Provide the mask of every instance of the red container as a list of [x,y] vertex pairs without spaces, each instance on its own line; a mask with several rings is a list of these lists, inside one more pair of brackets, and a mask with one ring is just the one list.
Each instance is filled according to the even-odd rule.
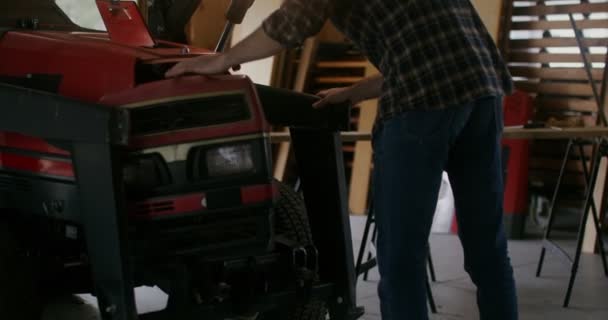
[[[506,165],[506,179],[504,197],[505,227],[510,238],[518,239],[523,237],[524,233],[526,215],[528,208],[528,189],[529,167],[529,140],[519,139],[503,139],[503,153],[509,156],[502,158],[507,160]],[[504,123],[505,127],[514,126],[522,126],[532,119],[533,113],[533,98],[528,94],[522,91],[516,91],[513,95],[507,96],[504,100]]]

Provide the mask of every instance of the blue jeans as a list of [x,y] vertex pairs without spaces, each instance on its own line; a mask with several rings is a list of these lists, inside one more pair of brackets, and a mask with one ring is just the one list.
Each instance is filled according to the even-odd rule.
[[459,236],[464,250],[465,268],[477,287],[477,299],[481,320],[517,320],[517,301],[513,270],[508,255],[506,238],[502,220],[503,212],[503,183],[501,159],[502,101],[501,97],[486,97],[469,104],[442,110],[405,112],[378,125],[374,136],[374,199],[378,230],[377,253],[381,278],[379,290],[383,320],[419,320],[428,319],[427,305],[425,291],[427,244],[435,210],[443,171],[448,172],[455,199],[456,213],[459,226]]

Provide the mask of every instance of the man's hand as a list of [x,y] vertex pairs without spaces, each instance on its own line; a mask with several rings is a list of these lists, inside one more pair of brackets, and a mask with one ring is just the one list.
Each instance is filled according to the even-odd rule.
[[168,78],[176,77],[188,74],[212,75],[225,73],[230,67],[226,62],[225,56],[222,54],[207,54],[199,57],[188,59],[177,64],[168,71],[164,76]]
[[322,99],[313,104],[313,108],[322,108],[334,104],[338,104],[349,101],[352,103],[352,87],[343,87],[339,88],[334,88],[322,91],[316,94]]

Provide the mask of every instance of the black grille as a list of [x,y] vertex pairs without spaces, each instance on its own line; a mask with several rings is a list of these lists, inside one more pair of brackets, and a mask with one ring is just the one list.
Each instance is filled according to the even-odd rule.
[[0,175],[0,190],[5,191],[27,192],[31,191],[32,186],[26,179],[20,178],[15,177],[7,175]]
[[244,94],[230,94],[217,96],[171,102],[160,105],[138,108],[131,110],[131,130],[133,135],[142,135],[151,134],[169,131],[223,124],[245,120],[251,117],[247,102]]

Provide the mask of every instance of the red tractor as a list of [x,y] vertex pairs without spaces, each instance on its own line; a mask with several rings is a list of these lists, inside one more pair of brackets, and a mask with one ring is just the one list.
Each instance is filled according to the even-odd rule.
[[[290,319],[294,320],[357,319],[362,313],[355,306],[355,278],[339,136],[338,131],[348,123],[348,105],[317,111],[310,107],[317,98],[253,84],[247,77],[227,74],[213,77],[193,76],[165,80],[164,72],[180,60],[211,52],[152,37],[133,1],[96,1],[108,32],[89,31],[74,24],[52,0],[2,1],[0,16],[0,319],[38,320],[49,296],[91,292],[97,297],[103,320],[152,319]],[[304,196],[272,179],[271,124],[290,126]],[[178,33],[201,0],[176,1],[156,0],[151,10],[155,18],[151,29],[163,32],[156,36],[177,41],[184,37]],[[166,310],[137,315],[133,288],[142,285],[158,286],[170,296]],[[252,0],[233,0],[227,19],[238,24]]]

